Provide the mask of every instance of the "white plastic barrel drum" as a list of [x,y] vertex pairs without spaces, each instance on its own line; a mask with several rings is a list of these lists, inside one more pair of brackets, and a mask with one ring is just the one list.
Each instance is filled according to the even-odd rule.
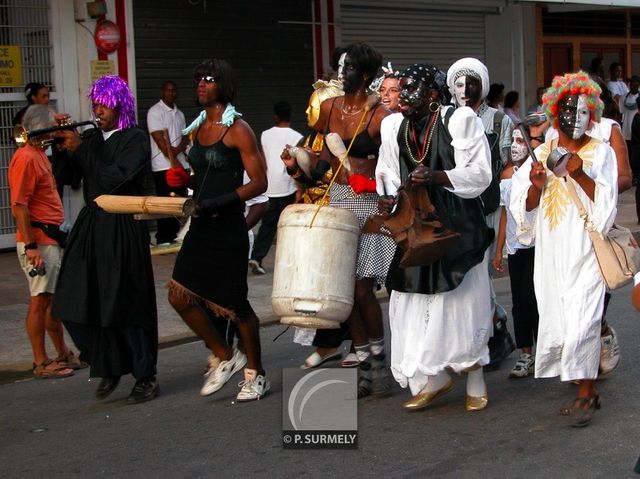
[[355,273],[359,225],[354,213],[346,209],[324,206],[319,211],[311,227],[311,220],[318,209],[317,205],[295,204],[286,207],[279,218],[272,296],[272,307],[283,323],[308,328],[337,328],[350,314],[354,300]]

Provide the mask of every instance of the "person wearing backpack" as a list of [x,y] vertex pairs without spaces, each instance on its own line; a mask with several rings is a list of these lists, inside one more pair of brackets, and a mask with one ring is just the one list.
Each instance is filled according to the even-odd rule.
[[[484,101],[489,91],[490,84],[488,71],[485,65],[475,58],[467,57],[456,61],[449,69],[447,75],[447,84],[452,95],[452,100],[457,107],[469,106],[481,120],[491,151],[491,160],[492,178],[489,187],[480,195],[489,228],[493,229],[494,239],[489,247],[491,259],[495,253],[495,232],[497,231],[500,214],[500,177],[504,166],[510,158],[511,138],[514,125],[510,118],[500,111],[487,105]],[[494,313],[493,318],[493,335],[489,342],[490,362],[484,369],[489,371],[498,369],[502,361],[508,357],[515,349],[515,344],[506,326],[507,317],[503,307],[497,303],[494,289],[491,284],[491,296]],[[487,274],[492,275],[489,269]]]

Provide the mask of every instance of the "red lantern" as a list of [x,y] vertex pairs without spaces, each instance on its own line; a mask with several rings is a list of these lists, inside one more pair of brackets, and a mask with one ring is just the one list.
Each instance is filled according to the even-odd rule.
[[94,34],[94,39],[97,49],[104,54],[109,54],[113,53],[117,50],[120,43],[120,31],[117,25],[110,21],[107,20],[97,23]]

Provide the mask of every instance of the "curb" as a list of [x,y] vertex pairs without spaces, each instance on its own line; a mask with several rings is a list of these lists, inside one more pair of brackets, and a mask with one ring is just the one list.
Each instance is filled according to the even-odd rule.
[[[33,378],[32,373],[32,363],[27,361],[4,364],[0,364],[0,384],[3,384],[15,381],[29,379]],[[158,345],[159,350],[170,348],[181,345],[195,342],[200,340],[194,333],[190,332],[183,333],[165,336],[159,338]],[[260,318],[260,327],[266,327],[279,325],[279,318],[272,313]],[[381,304],[388,303],[389,297],[384,288],[376,292],[376,296]]]

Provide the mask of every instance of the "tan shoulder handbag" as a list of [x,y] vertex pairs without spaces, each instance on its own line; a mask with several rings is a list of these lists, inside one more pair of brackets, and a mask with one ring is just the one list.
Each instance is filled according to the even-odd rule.
[[578,209],[585,228],[590,237],[602,277],[607,287],[611,290],[617,289],[631,282],[635,274],[640,268],[640,249],[630,230],[621,226],[614,224],[606,235],[603,235],[596,230],[576,192],[573,179],[567,176],[565,184],[571,198]]

